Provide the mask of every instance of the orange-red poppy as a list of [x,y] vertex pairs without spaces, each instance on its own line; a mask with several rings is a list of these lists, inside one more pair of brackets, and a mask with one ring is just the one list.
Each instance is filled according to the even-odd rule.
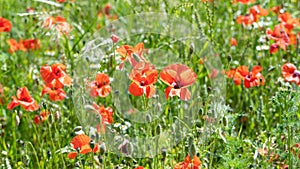
[[53,87],[51,83],[50,83],[46,85],[45,85],[42,90],[42,97],[45,94],[49,94],[49,96],[50,100],[55,101],[60,101],[64,100],[67,96],[65,92],[62,88],[57,88]]
[[67,74],[65,71],[66,71],[66,66],[62,64],[58,63],[59,64],[54,64],[51,66],[45,65],[40,68],[40,72],[43,80],[44,80],[46,84],[50,84],[55,88],[63,88],[64,86],[68,86],[72,84],[72,80]]
[[14,53],[14,52],[19,50],[26,51],[28,50],[24,47],[23,41],[21,38],[18,43],[15,39],[8,39],[7,42],[9,44],[10,48],[8,50],[9,53]]
[[157,80],[158,76],[158,72],[152,64],[144,62],[139,62],[132,70],[129,76],[129,78],[133,81],[130,85],[128,91],[129,89],[130,94],[134,95],[135,96],[140,96],[144,94],[146,94],[147,99],[148,98],[151,98],[155,93],[156,90],[155,89],[154,84]]
[[244,85],[247,89],[248,88],[256,86],[264,85],[265,81],[265,80],[263,76],[260,72],[262,71],[262,67],[260,66],[255,66],[253,67],[251,72],[249,72],[247,76],[245,76],[244,81]]
[[174,167],[174,169],[199,169],[201,168],[201,164],[202,164],[200,160],[197,156],[194,156],[194,157],[192,160],[188,154],[183,162],[177,163]]
[[94,108],[97,112],[98,113],[101,115],[102,121],[103,123],[108,124],[112,124],[113,122],[113,109],[110,107],[106,107],[106,108],[102,105],[100,106],[95,103],[93,103],[93,106]]
[[169,96],[173,97],[174,96],[178,96],[182,100],[189,100],[191,95],[190,91],[187,88],[195,82],[197,77],[195,72],[192,69],[185,65],[181,64],[171,64],[163,69],[160,74],[160,77],[162,81],[168,85],[168,86],[165,91],[166,96],[167,100]]
[[262,70],[261,66],[255,66],[253,67],[251,72],[248,71],[248,67],[243,65],[236,69],[232,69],[228,71],[225,72],[228,78],[232,78],[234,81],[236,85],[240,85],[243,79],[244,81],[244,85],[247,89],[248,88],[256,86],[264,85],[265,81],[265,80],[262,74],[260,73]]
[[10,32],[11,31],[12,25],[9,20],[8,20],[4,18],[0,17],[0,32]]
[[39,115],[35,115],[34,119],[34,123],[38,125],[42,122],[43,122],[48,119],[49,115],[50,117],[50,112],[45,110],[41,111]]
[[295,65],[291,63],[286,63],[282,66],[281,70],[282,68],[282,75],[285,80],[285,81],[289,82],[293,82],[297,84],[299,87],[300,83],[300,71],[298,71]]
[[234,38],[230,38],[230,46],[237,46],[238,44],[237,40]]
[[281,21],[281,22],[286,29],[288,33],[292,33],[291,32],[295,26],[300,26],[300,24],[299,19],[295,18],[292,17],[290,13],[286,12],[285,13],[279,14],[278,17],[279,21]]
[[255,16],[254,18],[253,14],[247,14],[245,15],[241,15],[237,17],[236,22],[239,24],[243,24],[244,26],[248,26],[252,25],[255,21]]
[[256,2],[256,0],[233,0],[233,3],[235,3],[239,2],[243,4],[247,4]]
[[23,41],[23,44],[26,49],[28,49],[35,50],[40,48],[40,41],[37,39],[27,39]]
[[72,27],[71,25],[67,23],[66,19],[60,16],[56,16],[56,17],[51,16],[49,17],[44,20],[43,27],[46,28],[54,28],[60,32],[61,33],[65,33],[63,34],[69,35],[67,34],[71,31]]
[[90,94],[92,97],[96,97],[100,96],[101,97],[105,97],[109,95],[110,91],[111,91],[110,80],[108,75],[103,73],[100,73],[96,75],[96,77],[95,81],[92,81],[89,85],[90,90]]
[[[139,43],[134,47],[129,45],[125,45],[121,46],[116,50],[118,54],[122,57],[121,60],[121,62],[119,66],[119,69],[122,69],[124,64],[124,62],[129,61],[133,68],[140,60],[145,61],[147,61],[146,60],[143,55],[144,50],[145,51],[143,43]],[[139,60],[136,60],[137,59]]]
[[[266,34],[269,40],[270,39],[271,39],[275,41],[277,45],[278,46],[284,50],[286,50],[286,47],[290,44],[290,40],[287,33],[286,32],[284,28],[281,24],[274,26],[274,31],[272,31],[269,27],[266,31]],[[275,46],[276,45],[272,46],[275,47]]]
[[98,144],[95,144],[94,148],[92,149],[90,145],[91,141],[91,138],[84,134],[80,134],[80,135],[75,136],[70,143],[73,149],[77,151],[73,152],[72,152],[68,154],[68,158],[73,159],[75,159],[78,154],[78,151],[81,154],[86,154],[92,152],[97,152],[99,151],[99,147]]
[[212,71],[209,75],[209,78],[212,79],[216,78],[219,72],[217,69],[212,69]]
[[144,169],[144,167],[143,166],[139,166],[135,168],[133,169]]
[[268,11],[260,6],[261,5],[256,5],[254,6],[249,9],[249,13],[251,13],[254,17],[254,21],[257,22],[258,22],[260,17],[262,16],[266,16],[268,15]]
[[11,110],[16,107],[20,105],[27,111],[34,111],[39,109],[39,107],[36,101],[31,96],[27,88],[28,87],[23,87],[19,89],[18,89],[16,98],[14,95],[12,98],[13,100],[7,105],[7,109]]

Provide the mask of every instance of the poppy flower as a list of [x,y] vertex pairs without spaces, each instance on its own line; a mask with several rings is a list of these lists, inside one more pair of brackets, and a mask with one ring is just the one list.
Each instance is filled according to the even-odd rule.
[[59,64],[54,64],[51,66],[45,65],[40,68],[40,72],[43,80],[44,80],[46,84],[51,84],[55,88],[63,88],[64,86],[68,86],[72,84],[72,80],[67,74],[65,71],[66,71],[66,66],[62,64],[58,63]]
[[114,34],[111,35],[111,41],[112,39],[113,43],[117,43],[119,41],[119,37]]
[[268,15],[268,11],[260,6],[261,5],[256,5],[254,6],[249,9],[249,13],[251,13],[254,17],[255,22],[258,22],[260,17],[262,16],[266,16]]
[[260,73],[262,70],[261,66],[255,66],[253,67],[251,72],[249,72],[247,76],[246,75],[244,81],[244,85],[247,89],[248,88],[256,86],[264,85],[265,81],[265,80],[262,74]]
[[139,166],[135,168],[133,169],[144,169],[144,167],[143,166]]
[[289,82],[293,82],[297,84],[299,87],[300,83],[300,71],[298,71],[295,65],[291,63],[286,63],[282,66],[281,70],[282,68],[282,75],[285,81]]
[[23,41],[21,38],[18,43],[15,39],[8,39],[7,42],[9,44],[10,48],[8,50],[9,53],[14,53],[14,52],[19,50],[26,51],[28,50],[24,47]]
[[209,78],[212,79],[216,78],[218,74],[219,73],[217,69],[212,69],[212,71],[209,75]]
[[171,64],[163,69],[160,74],[160,79],[170,87],[167,87],[165,91],[166,96],[167,100],[169,96],[173,97],[174,96],[178,96],[182,100],[189,100],[191,95],[190,91],[187,88],[195,82],[197,77],[195,72],[187,66],[182,64]]
[[31,96],[26,86],[22,88],[18,89],[16,98],[15,96],[11,97],[14,99],[7,105],[7,109],[11,110],[16,107],[20,105],[27,111],[34,111],[39,109],[39,107],[37,103]]
[[253,14],[247,14],[245,15],[241,15],[237,17],[236,22],[239,24],[243,24],[244,26],[248,26],[252,25],[255,21],[255,16],[254,18]]
[[146,94],[147,99],[148,98],[151,98],[155,93],[155,88],[153,84],[157,81],[158,76],[158,72],[152,64],[147,63],[143,62],[139,62],[132,70],[129,76],[130,80],[134,81],[130,84],[128,91],[129,89],[130,94],[134,95],[135,96],[140,96],[144,94]]
[[73,159],[75,159],[79,152],[81,154],[86,154],[92,152],[97,152],[99,151],[99,147],[98,144],[95,144],[95,145],[92,149],[90,144],[92,140],[91,139],[91,138],[84,134],[80,134],[80,135],[75,136],[72,140],[70,144],[71,144],[72,148],[77,151],[69,153],[68,156],[68,158]]
[[233,46],[237,46],[238,44],[237,40],[234,38],[230,38],[230,45]]
[[124,62],[129,61],[133,68],[140,60],[146,61],[146,60],[143,55],[144,50],[145,51],[143,43],[139,43],[134,47],[129,45],[125,45],[121,46],[116,50],[119,55],[121,55],[121,62],[118,68],[122,70],[124,63]]
[[98,112],[96,113],[99,113],[101,115],[102,121],[103,123],[108,124],[112,124],[113,122],[113,109],[110,107],[105,108],[103,105],[100,106],[94,103],[93,104],[94,109]]
[[202,164],[200,160],[197,156],[194,156],[194,157],[192,160],[189,155],[188,155],[183,162],[177,163],[174,167],[174,169],[199,169],[201,168],[201,164]]
[[67,34],[71,31],[72,27],[72,26],[68,24],[65,18],[58,16],[55,17],[51,16],[49,17],[44,20],[43,27],[46,28],[54,28],[60,32],[61,33],[65,33],[63,34],[69,35]]
[[300,24],[299,19],[295,18],[292,17],[290,13],[286,12],[285,13],[279,14],[278,17],[279,21],[281,21],[281,22],[285,28],[286,28],[288,33],[292,33],[291,32],[295,26],[300,26]]
[[274,27],[274,31],[272,31],[269,27],[266,31],[267,38],[270,39],[274,40],[276,42],[276,46],[275,45],[272,47],[273,49],[269,51],[272,53],[276,52],[275,47],[278,46],[284,50],[286,50],[286,47],[290,44],[290,40],[287,33],[286,32],[284,28],[285,27],[281,27],[283,26],[279,24]]
[[0,17],[0,32],[10,32],[11,31],[12,25],[9,20],[8,20],[4,18]]
[[40,48],[40,41],[37,39],[27,39],[23,41],[23,44],[26,49],[28,49],[35,50]]
[[60,101],[64,100],[67,96],[65,92],[62,88],[56,88],[51,85],[51,83],[49,84],[44,86],[42,90],[42,97],[45,94],[49,94],[49,96],[50,100],[55,101]]
[[256,0],[233,0],[233,3],[235,3],[239,2],[243,4],[247,4],[256,2]]
[[43,122],[48,119],[49,115],[50,117],[50,112],[45,110],[41,111],[39,115],[35,115],[34,119],[34,123],[38,125],[42,122]]
[[262,74],[260,73],[262,70],[261,66],[255,66],[253,67],[251,72],[249,71],[247,66],[242,65],[236,69],[232,69],[228,71],[225,72],[228,78],[233,78],[234,81],[236,85],[240,85],[243,79],[244,81],[244,85],[247,89],[248,88],[256,86],[264,85],[265,81],[265,80]]
[[95,81],[91,82],[89,85],[90,89],[91,87],[90,94],[92,97],[96,97],[101,96],[99,97],[104,97],[108,96],[111,90],[110,81],[108,74],[100,73],[96,75],[96,77]]

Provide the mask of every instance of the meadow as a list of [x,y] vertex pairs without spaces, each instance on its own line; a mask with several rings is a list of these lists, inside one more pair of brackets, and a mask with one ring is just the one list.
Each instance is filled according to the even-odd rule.
[[254,168],[295,169],[300,168],[300,104],[299,100],[300,72],[299,60],[300,48],[300,1],[294,0],[146,0],[0,0],[0,164],[0,168],[43,168],[160,169],[239,169]]

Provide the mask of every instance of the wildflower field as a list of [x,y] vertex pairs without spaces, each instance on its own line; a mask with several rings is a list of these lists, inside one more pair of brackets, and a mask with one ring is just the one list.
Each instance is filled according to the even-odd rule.
[[300,168],[300,92],[299,88],[300,84],[300,1],[292,0],[119,0],[0,0],[0,164],[0,168],[90,168],[113,169],[237,169],[257,168],[292,169]]

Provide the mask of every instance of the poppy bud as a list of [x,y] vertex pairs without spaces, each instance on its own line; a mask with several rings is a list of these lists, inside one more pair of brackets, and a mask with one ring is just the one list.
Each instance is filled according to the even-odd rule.
[[146,120],[149,124],[152,120],[151,115],[149,114],[147,114],[146,116]]
[[159,135],[162,133],[162,128],[160,124],[159,123],[156,129],[156,134]]
[[113,42],[113,43],[117,43],[119,41],[119,37],[114,34],[113,35],[112,33],[111,38]]
[[92,150],[93,150],[95,146],[95,142],[92,140],[90,140],[90,146]]
[[100,155],[103,155],[106,151],[106,146],[104,142],[103,141],[100,145],[99,150],[100,148],[100,153],[99,151]]
[[162,160],[166,160],[165,159],[167,155],[167,149],[166,148],[162,148],[161,152],[162,150],[162,157],[163,155]]
[[191,44],[189,50],[189,54],[191,55],[194,51],[194,46],[195,45]]
[[17,126],[19,126],[20,122],[20,119],[18,115],[16,115],[15,120]]

